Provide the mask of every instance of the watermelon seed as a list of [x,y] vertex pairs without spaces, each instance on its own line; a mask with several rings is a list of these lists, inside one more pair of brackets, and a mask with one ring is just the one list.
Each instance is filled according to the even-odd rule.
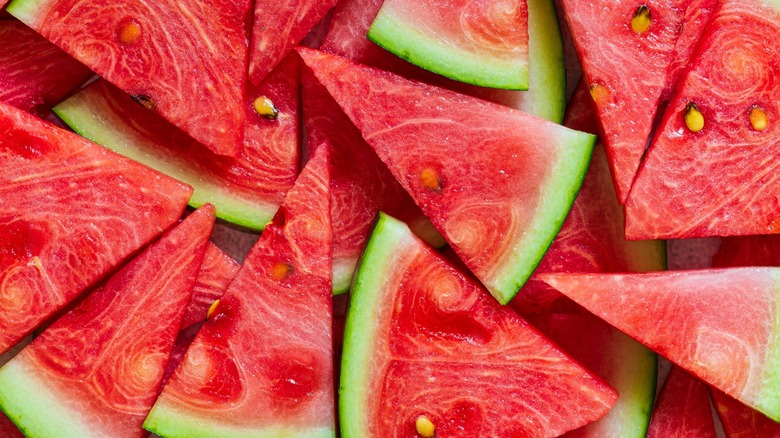
[[440,191],[442,189],[442,185],[441,180],[437,172],[433,168],[427,167],[421,171],[420,175],[420,179],[424,187],[436,192]]
[[151,99],[151,97],[147,95],[142,94],[140,95],[131,95],[131,98],[138,103],[142,105],[148,109],[153,110],[156,106],[155,102]]
[[608,100],[609,96],[609,90],[605,86],[593,83],[595,84],[590,85],[589,89],[591,96],[595,103],[602,104]]
[[253,106],[256,113],[259,115],[269,119],[275,119],[278,117],[279,113],[273,102],[266,96],[260,96],[254,100]]
[[749,116],[750,122],[754,130],[758,131],[762,131],[766,129],[768,121],[767,116],[764,110],[754,104],[749,112]]
[[131,44],[137,41],[141,37],[142,30],[139,24],[131,20],[130,22],[120,28],[118,36],[120,42],[126,44]]
[[650,27],[652,23],[652,19],[651,15],[650,10],[647,5],[641,5],[636,11],[631,21],[631,27],[634,33],[638,34],[642,34],[646,32]]
[[278,280],[281,280],[285,278],[293,271],[293,267],[289,264],[285,263],[276,263],[272,268],[272,276]]
[[212,303],[207,312],[207,319],[210,319],[215,312],[220,303],[220,302],[219,298]]
[[695,133],[699,132],[704,128],[705,122],[703,115],[694,102],[690,101],[686,106],[685,111],[685,122],[687,127],[690,131]]
[[428,438],[433,438],[435,435],[435,425],[428,417],[424,415],[420,415],[415,421],[415,425],[417,432],[421,437]]

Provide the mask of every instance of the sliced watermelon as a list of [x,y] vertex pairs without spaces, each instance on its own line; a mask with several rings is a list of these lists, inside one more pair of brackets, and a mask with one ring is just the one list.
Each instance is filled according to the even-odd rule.
[[190,187],[113,153],[78,136],[60,129],[18,109],[0,103],[0,197],[3,201],[0,206],[0,354],[28,334],[48,317],[74,299],[83,290],[94,283],[126,257],[157,236],[179,218],[192,191]]
[[467,265],[502,304],[510,301],[531,274],[562,224],[581,184],[591,156],[595,136],[571,130],[518,111],[442,89],[407,80],[394,74],[359,65],[345,59],[309,49],[299,48],[305,62],[342,108],[393,174]]
[[160,396],[144,425],[148,430],[165,437],[207,436],[211,438],[271,436],[332,437],[335,433],[331,323],[331,250],[328,151],[325,147],[318,149],[301,174],[274,220],[265,230],[245,261],[242,268],[214,309],[212,316],[203,326]]
[[293,49],[326,14],[336,4],[338,0],[255,0],[254,19],[249,64],[249,80],[255,84],[260,84],[265,78]]
[[542,274],[540,278],[609,323],[710,384],[776,420],[780,420],[780,306],[778,298],[780,287],[780,268],[733,268],[720,269],[632,274]]
[[569,432],[563,436],[568,438],[581,437],[601,438],[606,437],[635,438],[645,438],[656,391],[657,357],[653,352],[601,320],[589,314],[548,314],[535,316],[530,320],[545,335],[587,368],[602,378],[616,390],[620,396],[618,401],[605,417],[578,429]]
[[339,413],[343,437],[414,436],[420,422],[433,424],[436,436],[555,436],[602,417],[617,400],[616,394],[603,381],[572,361],[510,309],[499,306],[479,285],[461,274],[411,233],[406,224],[381,213],[357,273],[348,314],[342,365]]
[[776,438],[780,437],[780,424],[771,420],[764,415],[744,405],[738,401],[721,392],[714,388],[710,388],[710,393],[712,397],[713,403],[726,435],[729,438]]
[[193,289],[192,298],[187,308],[182,324],[183,329],[189,327],[196,323],[206,321],[208,310],[213,303],[221,297],[227,287],[239,271],[240,265],[229,256],[213,244],[209,244]]
[[490,0],[476,2],[469,0],[443,1],[385,0],[367,34],[368,38],[389,51],[423,68],[463,82],[494,88],[526,90],[529,83],[528,10],[526,1],[505,2]]
[[104,286],[95,291],[80,305],[56,321],[17,356],[0,369],[0,407],[27,436],[108,437],[143,437],[142,422],[154,402],[167,360],[180,326],[206,247],[214,221],[214,208],[208,204],[193,214],[113,275]]
[[90,70],[23,24],[15,20],[2,20],[0,24],[0,62],[0,100],[24,110],[42,114],[94,74]]
[[178,0],[131,0],[108,4],[104,1],[58,0],[14,0],[6,10],[96,72],[128,93],[145,106],[154,110],[219,155],[237,156],[240,150],[245,117],[242,108],[248,50],[245,20],[250,8],[250,0],[212,0],[193,2],[182,2]]
[[583,72],[591,91],[603,130],[605,144],[618,197],[623,205],[639,166],[652,128],[654,117],[667,81],[667,73],[689,0],[652,0],[648,1],[626,0],[561,0],[561,5],[583,68]]
[[745,236],[724,238],[721,246],[718,252],[713,256],[712,263],[713,267],[763,266],[780,266],[780,235],[767,235],[765,236]]
[[[218,217],[242,228],[259,231],[270,221],[296,176],[299,156],[299,102],[298,63],[296,57],[290,57],[258,87],[250,86],[245,108],[247,115],[245,126],[244,147],[237,159],[218,157],[152,112],[138,106],[123,92],[104,81],[98,81],[56,107],[55,111],[69,126],[82,135],[123,155],[127,156],[192,185],[196,189],[189,203],[196,208],[208,202],[216,205]],[[276,112],[274,120],[261,116],[253,109],[254,99],[268,97]]]
[[647,435],[648,438],[686,437],[695,437],[699,438],[716,437],[715,427],[710,406],[710,400],[706,385],[680,368],[674,366],[669,374],[656,403]]
[[308,149],[315,150],[320,147],[329,147],[331,151],[331,209],[333,233],[333,293],[345,293],[351,285],[354,271],[378,211],[386,211],[405,221],[422,235],[426,226],[431,228],[430,223],[375,153],[324,87],[316,80],[308,69],[304,69],[302,76],[304,115]]
[[775,157],[780,154],[780,124],[776,123],[780,114],[780,102],[775,98],[780,92],[780,82],[773,79],[780,74],[780,51],[768,41],[780,41],[780,6],[777,2],[726,0],[708,28],[706,39],[700,44],[704,49],[695,58],[667,110],[632,190],[626,209],[626,233],[631,239],[677,238],[780,233],[780,182],[777,178],[779,164]]

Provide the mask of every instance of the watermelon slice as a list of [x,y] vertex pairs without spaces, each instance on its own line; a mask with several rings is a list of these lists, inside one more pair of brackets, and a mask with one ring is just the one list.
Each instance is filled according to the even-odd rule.
[[356,64],[348,60],[309,49],[299,48],[305,62],[342,108],[393,174],[467,265],[501,303],[508,303],[531,274],[562,224],[581,184],[591,156],[595,136],[567,129],[521,112],[449,91],[407,80],[391,73]]
[[[242,228],[259,231],[270,221],[296,176],[299,156],[299,127],[298,106],[299,102],[298,63],[294,56],[287,60],[258,87],[249,86],[248,101],[245,106],[247,116],[245,126],[244,147],[237,159],[218,157],[152,112],[138,106],[123,92],[104,81],[98,81],[56,107],[55,111],[69,126],[82,135],[117,152],[190,184],[196,189],[189,203],[196,208],[208,202],[216,205],[218,217]],[[274,120],[260,116],[253,108],[253,100],[264,96],[270,99],[276,112]]]
[[61,100],[69,93],[88,79],[93,74],[90,70],[23,24],[15,20],[2,20],[0,24],[0,39],[3,43],[0,47],[0,100],[24,110],[43,114],[53,105]]
[[474,2],[470,0],[444,1],[385,0],[367,34],[368,38],[384,48],[416,65],[459,81],[494,88],[527,90],[529,81],[528,10],[526,1],[506,2],[491,0]]
[[0,370],[0,407],[27,436],[82,436],[143,437],[142,422],[154,402],[167,359],[179,329],[214,221],[214,208],[207,205],[193,214],[113,275],[104,286],[94,292],[76,308],[64,315]]
[[684,271],[635,274],[542,274],[540,278],[609,323],[710,384],[776,420],[780,420],[780,314],[778,295],[780,284],[780,268],[733,268],[695,271]]
[[716,433],[710,405],[710,400],[706,385],[680,368],[674,366],[669,374],[657,401],[647,435],[648,438],[685,437],[695,437],[699,438],[716,437]]
[[148,430],[166,437],[207,436],[211,438],[228,437],[284,436],[323,437],[335,435],[331,322],[331,266],[330,203],[327,148],[319,148],[302,172],[272,224],[267,227],[245,261],[240,271],[196,337],[156,403],[144,425]]
[[656,390],[657,355],[634,340],[590,314],[548,314],[535,316],[530,320],[545,335],[587,368],[602,378],[616,390],[620,396],[619,400],[604,418],[562,435],[567,438],[582,437],[600,438],[604,437],[637,438],[644,438],[647,430]]
[[604,140],[618,197],[622,205],[626,200],[633,180],[639,168],[652,127],[655,114],[667,82],[668,71],[689,0],[653,0],[647,1],[625,0],[561,0],[561,4],[588,84],[603,128]]
[[237,156],[240,150],[245,117],[242,109],[247,61],[247,40],[245,21],[251,2],[247,0],[212,0],[184,3],[177,0],[131,0],[109,4],[103,1],[59,0],[14,0],[6,10],[99,74],[133,96],[143,105],[154,110],[219,155]]
[[780,424],[771,420],[762,414],[744,405],[714,388],[710,388],[710,393],[717,413],[727,437],[730,438],[753,438],[757,437],[768,438],[776,438],[780,437]]
[[329,147],[331,151],[331,209],[333,233],[333,293],[345,293],[351,285],[354,271],[378,211],[386,211],[405,221],[420,234],[426,235],[426,230],[432,231],[438,238],[438,246],[442,246],[443,240],[420,210],[361,136],[359,132],[322,85],[316,80],[308,69],[302,71],[304,115],[308,149],[315,150],[320,147]]
[[197,278],[192,293],[192,297],[184,316],[182,324],[183,329],[189,327],[196,323],[206,321],[208,310],[213,303],[222,296],[224,291],[236,275],[240,267],[237,262],[213,244],[209,244],[207,249]]
[[255,0],[254,19],[249,65],[249,80],[255,84],[260,84],[265,78],[292,50],[338,1],[336,0]]
[[721,246],[718,252],[713,256],[712,263],[713,267],[763,266],[780,266],[780,235],[767,235],[765,236],[744,236],[724,238]]
[[0,354],[28,334],[48,317],[74,299],[83,290],[94,283],[125,258],[178,220],[192,191],[189,187],[100,147],[76,135],[60,129],[18,109],[0,103],[0,197],[3,201],[0,207]]
[[711,24],[698,56],[691,62],[690,68],[668,108],[626,205],[626,234],[632,239],[771,234],[780,233],[778,162],[773,158],[780,154],[780,125],[775,122],[780,111],[780,104],[775,97],[780,91],[780,83],[772,79],[780,74],[780,51],[766,41],[780,41],[780,6],[777,2],[726,0]]
[[339,413],[342,433],[344,437],[413,436],[420,426],[433,426],[437,436],[555,436],[602,417],[617,400],[616,393],[599,379],[571,360],[510,309],[499,306],[479,285],[460,273],[413,235],[405,224],[381,213],[357,273],[348,312],[342,365]]

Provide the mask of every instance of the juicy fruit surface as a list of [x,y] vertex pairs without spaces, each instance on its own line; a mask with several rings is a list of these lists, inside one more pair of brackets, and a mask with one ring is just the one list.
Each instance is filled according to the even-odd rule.
[[[652,127],[653,120],[666,83],[667,73],[687,3],[683,0],[658,0],[650,1],[620,0],[593,1],[589,0],[563,0],[561,4],[582,64],[584,75],[591,90],[603,131],[605,144],[618,197],[621,203],[625,202],[645,149]],[[643,5],[649,9],[650,25],[644,32],[638,33],[632,28],[632,19]]]
[[[626,232],[630,238],[683,238],[722,235],[770,234],[780,231],[778,163],[780,126],[777,122],[780,111],[780,103],[774,98],[780,91],[780,83],[772,79],[780,73],[780,50],[768,41],[780,41],[780,6],[767,2],[724,1],[701,44],[705,50],[699,52],[667,110],[627,203]],[[704,128],[695,134],[687,127],[685,119],[686,108],[692,101],[703,116]],[[764,130],[757,130],[750,121],[752,108],[759,108],[768,120]]]
[[[0,406],[28,436],[133,436],[143,437],[142,423],[152,405],[196,278],[214,221],[214,207],[205,206],[162,237],[110,278],[105,285],[90,294],[86,300],[60,318],[0,370]],[[154,317],[150,317],[150,309],[154,310]],[[30,392],[18,392],[23,387]]]
[[16,0],[8,7],[8,11],[103,77],[160,114],[217,154],[235,156],[240,150],[245,114],[241,110],[245,83],[247,40],[244,21],[250,5],[248,0],[210,0],[186,3],[173,0],[134,0],[110,4],[89,0]]
[[686,7],[685,11],[684,20],[674,50],[667,77],[667,81],[666,88],[663,94],[664,99],[671,97],[675,87],[684,73],[689,69],[689,62],[695,53],[707,26],[723,0],[691,0]]
[[[343,436],[416,436],[415,421],[422,414],[431,420],[439,436],[554,436],[603,416],[616,400],[616,395],[600,380],[573,362],[511,310],[496,303],[485,290],[459,272],[413,235],[403,223],[385,215],[381,215],[358,272],[348,315],[341,377],[340,414]],[[566,404],[556,403],[552,394],[566,394]]]
[[780,418],[780,403],[777,398],[779,383],[777,365],[780,352],[780,317],[778,313],[778,295],[780,272],[777,268],[734,268],[732,269],[648,273],[642,274],[543,274],[540,278],[609,323],[710,384],[773,418]]
[[224,291],[236,275],[240,267],[238,263],[214,245],[210,243],[205,253],[198,276],[194,285],[191,299],[184,316],[181,328],[187,328],[199,322],[205,321],[210,307],[217,299],[221,297]]
[[0,237],[0,305],[0,352],[5,351],[35,328],[46,318],[75,298],[82,290],[91,285],[131,253],[155,237],[179,218],[191,193],[189,187],[100,147],[78,136],[59,129],[17,109],[0,104],[0,191]]
[[419,2],[412,0],[385,0],[368,32],[368,37],[381,46],[416,65],[460,81],[489,87],[524,90],[528,88],[528,7],[526,1],[502,2],[487,0],[467,0]]
[[297,434],[301,436],[332,436],[335,418],[332,371],[330,255],[331,251],[327,148],[320,148],[304,169],[273,222],[265,230],[209,319],[203,326],[160,396],[144,427],[160,435],[188,437],[197,434],[220,437]]
[[714,406],[727,437],[730,438],[753,438],[757,437],[774,438],[780,437],[780,424],[768,418],[764,415],[748,407],[718,390],[710,387],[710,392]]
[[[515,110],[404,79],[393,74],[355,64],[345,59],[311,50],[299,49],[305,61],[402,185],[468,266],[499,301],[507,303],[527,279],[549,245],[564,219],[580,186],[591,154],[594,137],[564,128]],[[442,143],[440,137],[445,131],[449,141]]]
[[674,367],[669,374],[656,403],[647,438],[681,437],[700,438],[717,437],[711,411],[708,390],[705,384],[678,367]]
[[45,112],[52,105],[58,102],[74,89],[85,82],[93,74],[90,70],[23,24],[13,20],[2,20],[0,24],[0,41],[4,41],[0,48],[0,100],[27,111]]

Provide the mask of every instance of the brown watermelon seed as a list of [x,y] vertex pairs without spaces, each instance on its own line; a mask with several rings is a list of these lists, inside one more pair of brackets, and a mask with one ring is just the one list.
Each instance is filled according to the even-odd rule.
[[652,18],[650,10],[647,5],[641,5],[636,11],[634,15],[631,20],[631,27],[634,33],[638,34],[642,34],[646,32],[650,27],[652,23]]
[[293,271],[293,267],[289,264],[280,262],[275,264],[272,268],[272,275],[275,279],[279,280],[283,280],[285,278]]
[[118,36],[119,42],[126,44],[131,44],[136,42],[140,37],[142,33],[142,29],[140,25],[134,21],[130,21],[119,29]]
[[279,112],[272,101],[268,97],[264,96],[260,96],[254,100],[253,105],[255,112],[259,115],[269,119],[277,119]]
[[415,425],[418,435],[424,438],[433,438],[435,435],[435,425],[428,417],[424,415],[420,415],[415,421]]
[[440,178],[437,172],[433,169],[429,167],[425,167],[421,172],[419,177],[424,187],[436,192],[440,191],[442,188],[442,183]]
[[690,101],[686,106],[685,111],[685,122],[687,127],[690,131],[695,133],[699,132],[704,128],[705,124],[705,120],[703,115],[694,102]]
[[754,130],[758,131],[762,131],[766,129],[768,123],[768,119],[766,114],[764,110],[758,106],[754,104],[751,108],[749,115],[750,122]]
[[211,319],[211,318],[216,311],[220,303],[220,302],[219,298],[212,303],[207,312],[207,319]]
[[149,96],[144,94],[138,95],[131,95],[131,98],[138,103],[142,105],[148,109],[153,110],[155,109],[156,105],[153,99]]

